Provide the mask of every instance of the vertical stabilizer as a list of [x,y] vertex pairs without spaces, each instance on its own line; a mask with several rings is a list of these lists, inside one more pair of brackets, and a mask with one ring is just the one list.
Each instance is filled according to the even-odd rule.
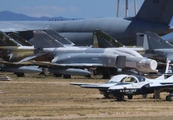
[[93,47],[97,48],[97,47],[101,48],[116,47],[123,47],[123,45],[116,40],[116,39],[108,35],[102,31],[100,30],[94,30],[93,33]]
[[57,40],[56,39],[45,32],[43,31],[35,31],[33,32],[34,34],[34,48],[51,48],[60,47],[64,47],[64,45]]
[[158,23],[163,24],[169,25],[170,22],[172,18],[173,14],[173,0],[144,0],[144,2],[139,11],[135,17],[137,19],[143,20],[146,21]]
[[65,38],[60,35],[55,31],[53,30],[44,30],[46,33],[53,37],[57,40],[64,45],[68,46],[72,46],[75,45],[75,44],[66,38]]
[[149,49],[158,49],[169,48],[173,48],[173,45],[168,42],[169,41],[164,40],[159,36],[155,33],[151,32],[147,32],[144,34],[146,34],[148,42]]
[[20,36],[15,33],[9,33],[8,35],[12,38],[17,42],[23,46],[32,46],[32,44],[31,44]]
[[2,32],[0,32],[0,46],[19,46],[21,45],[14,40],[14,39],[10,37],[6,34]]
[[148,40],[146,34],[142,33],[138,33],[136,34],[136,38],[137,44],[135,45],[142,47],[146,50],[150,49],[149,48],[148,44]]

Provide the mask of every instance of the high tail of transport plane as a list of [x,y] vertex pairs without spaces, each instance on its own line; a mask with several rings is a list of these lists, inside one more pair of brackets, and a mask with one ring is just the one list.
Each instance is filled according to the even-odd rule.
[[170,22],[172,18],[173,14],[173,0],[145,0],[141,8],[138,13],[135,17],[135,19],[137,19],[150,22],[161,24],[169,25]]

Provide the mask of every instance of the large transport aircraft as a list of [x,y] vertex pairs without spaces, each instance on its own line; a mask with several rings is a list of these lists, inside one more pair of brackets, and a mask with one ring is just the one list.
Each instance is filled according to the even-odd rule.
[[115,38],[121,42],[123,44],[128,44],[135,45],[136,35],[137,32],[141,32],[143,33],[146,31],[151,31],[156,33],[159,35],[164,35],[169,33],[173,31],[172,27],[169,25],[173,15],[173,0],[145,0],[139,11],[136,16],[132,17],[124,18],[102,18],[84,19],[80,20],[64,21],[46,21],[42,22],[38,21],[24,21],[9,22],[3,21],[5,22],[0,22],[0,31],[7,32],[20,32],[20,34],[24,37],[28,39],[32,38],[33,34],[32,31],[34,30],[38,30],[51,29],[55,30],[63,36],[75,43],[75,45],[92,45],[92,34],[93,30],[97,29],[101,30],[105,32],[109,35]]

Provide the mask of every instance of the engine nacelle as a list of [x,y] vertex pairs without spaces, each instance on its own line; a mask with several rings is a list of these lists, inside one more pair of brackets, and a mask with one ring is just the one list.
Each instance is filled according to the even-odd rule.
[[157,68],[158,65],[156,61],[151,59],[145,58],[140,58],[129,57],[125,58],[127,59],[126,63],[126,67],[133,68],[134,68],[141,72],[147,72],[145,73],[154,72],[158,72],[156,68]]

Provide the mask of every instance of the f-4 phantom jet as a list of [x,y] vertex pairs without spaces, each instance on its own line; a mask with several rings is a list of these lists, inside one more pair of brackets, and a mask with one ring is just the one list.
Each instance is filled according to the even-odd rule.
[[61,67],[83,68],[93,68],[107,69],[112,68],[110,69],[123,68],[130,68],[136,69],[141,72],[157,72],[156,67],[157,69],[157,62],[154,60],[142,57],[143,56],[138,56],[138,57],[133,54],[130,54],[129,52],[119,51],[118,48],[100,48],[82,47],[78,47],[74,46],[68,47],[65,46],[56,39],[45,32],[43,31],[34,31],[34,46],[35,50],[33,55],[30,56],[25,58],[19,62],[18,61],[19,64],[25,61],[31,60],[46,54],[50,54],[54,58],[48,62],[36,61],[32,62],[35,64],[44,66]]

